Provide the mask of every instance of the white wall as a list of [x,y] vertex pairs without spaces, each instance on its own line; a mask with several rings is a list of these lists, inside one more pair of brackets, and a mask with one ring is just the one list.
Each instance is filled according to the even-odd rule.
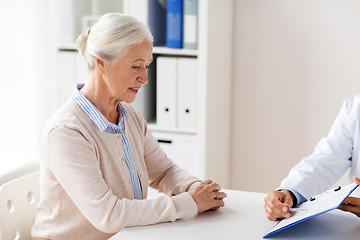
[[267,192],[270,188],[275,188],[288,173],[289,169],[307,155],[311,154],[317,142],[326,135],[341,106],[344,99],[360,92],[360,1],[352,0],[236,0],[235,4],[233,85],[231,165],[231,188],[245,190]]

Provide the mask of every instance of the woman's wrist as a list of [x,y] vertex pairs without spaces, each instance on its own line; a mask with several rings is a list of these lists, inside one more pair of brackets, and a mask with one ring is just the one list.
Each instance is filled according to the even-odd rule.
[[186,192],[189,192],[190,193],[198,187],[199,187],[201,183],[200,181],[200,180],[193,183],[187,188]]

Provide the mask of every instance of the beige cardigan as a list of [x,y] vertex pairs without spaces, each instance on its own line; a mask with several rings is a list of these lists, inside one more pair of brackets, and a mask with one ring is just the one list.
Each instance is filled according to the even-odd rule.
[[[42,138],[40,180],[41,199],[37,207],[37,215],[32,230],[32,235],[36,239],[107,239],[124,228],[129,226],[148,225],[166,221],[173,221],[179,218],[194,216],[197,212],[197,206],[188,191],[199,185],[199,179],[193,177],[173,163],[160,148],[156,140],[149,131],[146,123],[138,112],[130,104],[122,103],[128,112],[128,118],[125,122],[125,132],[129,141],[135,164],[142,186],[143,200],[134,200],[134,195],[127,166],[125,162],[121,142],[121,134],[102,133],[70,97],[47,123]],[[147,200],[147,190],[149,185],[169,195]]]

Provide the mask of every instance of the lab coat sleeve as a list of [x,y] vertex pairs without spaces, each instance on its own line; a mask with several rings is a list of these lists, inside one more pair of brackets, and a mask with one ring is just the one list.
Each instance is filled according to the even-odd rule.
[[353,105],[351,100],[349,100],[344,102],[343,106],[331,128],[327,137],[321,139],[314,151],[309,157],[304,158],[301,162],[291,169],[290,173],[282,182],[280,188],[286,188],[286,187],[294,189],[307,199],[311,197],[327,190],[333,186],[336,182],[346,171],[351,166],[351,162],[353,151],[354,141],[351,132],[351,120],[350,116],[352,112]]

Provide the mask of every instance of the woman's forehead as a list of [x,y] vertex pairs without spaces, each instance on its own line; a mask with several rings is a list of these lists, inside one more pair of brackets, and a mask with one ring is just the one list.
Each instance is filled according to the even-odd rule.
[[130,46],[127,50],[124,55],[124,58],[128,58],[132,61],[148,61],[152,60],[153,56],[152,55],[152,46],[151,42],[147,41],[149,43],[144,42],[134,45]]

